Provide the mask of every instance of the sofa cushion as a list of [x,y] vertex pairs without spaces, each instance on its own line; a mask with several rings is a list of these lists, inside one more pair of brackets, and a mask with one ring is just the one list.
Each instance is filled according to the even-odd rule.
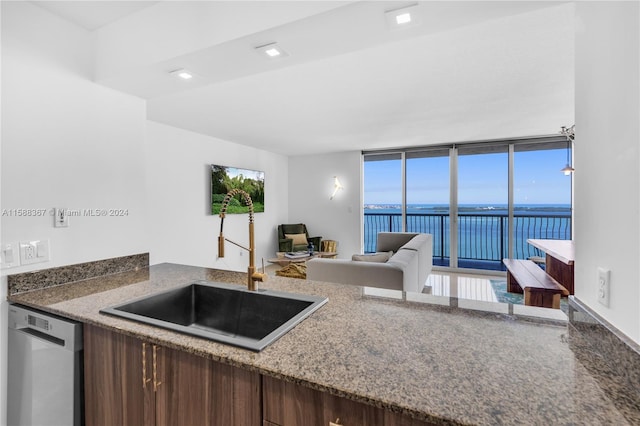
[[365,254],[356,254],[352,255],[352,260],[354,261],[377,262],[382,263],[386,262],[390,259],[393,254],[393,250],[388,252],[381,252]]
[[285,234],[286,239],[292,239],[293,241],[293,245],[308,245],[308,240],[307,242],[306,234],[303,233],[299,234]]
[[410,263],[410,262],[414,261],[416,257],[416,253],[412,251],[408,250],[402,250],[397,252],[389,259],[387,263],[400,266],[398,267],[404,267]]

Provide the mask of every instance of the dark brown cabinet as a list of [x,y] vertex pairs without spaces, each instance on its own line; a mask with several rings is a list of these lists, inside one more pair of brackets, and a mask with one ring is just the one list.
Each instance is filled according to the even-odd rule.
[[424,426],[429,424],[404,415],[332,395],[288,382],[209,360],[189,353],[145,342],[139,339],[91,325],[84,325],[85,417],[87,426],[162,426],[166,425],[275,426],[329,426],[333,424],[344,426]]
[[425,426],[430,424],[406,416],[358,402],[339,397],[281,380],[263,376],[263,426],[294,426],[298,425],[313,426],[329,426],[331,423],[344,426]]
[[260,375],[184,352],[144,342],[138,339],[90,325],[85,325],[84,333],[85,363],[85,416],[87,426],[136,425],[155,426],[183,424],[195,425],[261,425]]

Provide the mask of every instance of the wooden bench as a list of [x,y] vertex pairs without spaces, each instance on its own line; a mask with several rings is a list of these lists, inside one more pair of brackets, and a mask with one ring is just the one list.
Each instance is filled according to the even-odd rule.
[[502,259],[507,269],[507,292],[524,293],[524,301],[525,305],[560,309],[560,296],[569,296],[569,291],[557,281],[530,260],[512,259]]

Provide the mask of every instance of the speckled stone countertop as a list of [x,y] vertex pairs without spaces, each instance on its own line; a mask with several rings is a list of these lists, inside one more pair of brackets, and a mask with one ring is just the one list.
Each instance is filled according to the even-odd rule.
[[100,309],[148,294],[184,285],[199,280],[245,284],[246,274],[171,264],[162,264],[150,267],[9,296],[9,300],[145,339],[149,341],[301,384],[438,424],[514,425],[640,425],[640,391],[632,385],[620,385],[620,380],[613,380],[597,356],[579,342],[575,343],[569,322],[527,320],[510,314],[483,312],[368,296],[359,287],[274,277],[261,288],[326,296],[329,302],[263,351],[257,353],[98,313]]

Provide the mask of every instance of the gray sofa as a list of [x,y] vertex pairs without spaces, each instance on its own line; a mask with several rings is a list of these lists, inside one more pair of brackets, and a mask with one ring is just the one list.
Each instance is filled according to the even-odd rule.
[[[421,291],[432,268],[433,243],[431,234],[380,232],[377,237],[376,254],[370,256],[371,261],[353,259],[366,259],[367,255],[354,255],[352,260],[315,258],[307,261],[307,279],[313,280],[382,288],[415,292]],[[389,257],[385,262],[385,255]]]

